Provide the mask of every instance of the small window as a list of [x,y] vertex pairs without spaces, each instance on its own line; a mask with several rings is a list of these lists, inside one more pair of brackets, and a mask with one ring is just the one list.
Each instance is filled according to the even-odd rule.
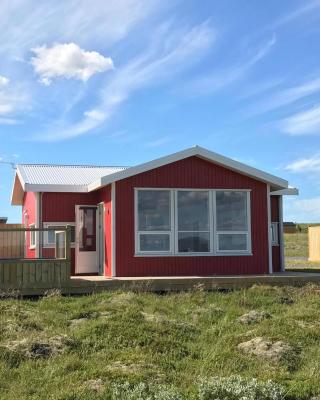
[[277,246],[279,245],[278,232],[278,222],[272,222],[271,225],[271,232],[272,246]]
[[[30,236],[29,245],[30,248],[35,248],[36,246],[36,232],[31,230],[28,232],[30,232]],[[30,229],[34,229],[36,227],[35,224],[30,224],[29,227]]]
[[217,251],[220,252],[249,252],[249,227],[248,208],[249,196],[248,192],[242,191],[216,191],[216,211]]
[[44,246],[46,247],[50,247],[54,248],[55,246],[55,231],[60,231],[63,226],[64,229],[67,225],[71,226],[71,244],[75,244],[75,224],[73,223],[66,223],[62,222],[64,223],[44,223],[44,228],[50,228],[55,229],[55,230],[45,231],[44,234]]
[[139,190],[137,193],[137,251],[140,252],[168,253],[172,251],[171,247],[172,239],[172,195],[170,190]]
[[209,191],[195,191],[183,190],[181,191],[177,191],[177,204],[178,226],[178,253],[184,253],[189,252],[193,253],[202,252],[210,252],[210,233],[209,210]]

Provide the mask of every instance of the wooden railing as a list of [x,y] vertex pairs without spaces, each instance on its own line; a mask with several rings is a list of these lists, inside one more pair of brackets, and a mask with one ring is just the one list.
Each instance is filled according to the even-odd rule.
[[[26,257],[26,252],[25,248],[30,245],[25,240],[23,244],[24,251],[19,253],[19,257],[16,257],[17,251],[13,251],[10,245],[10,252],[2,252],[6,257],[0,257],[0,290],[3,291],[11,289],[43,289],[58,288],[67,284],[70,279],[71,263],[71,252],[70,248],[71,236],[71,226],[59,228],[59,236],[57,242],[58,246],[55,251],[57,256],[50,258],[42,258],[38,257],[30,258]],[[26,237],[27,232],[38,232],[40,237],[41,232],[56,230],[48,228],[16,228],[4,230],[0,229],[0,239],[3,232],[3,235],[12,233],[12,237],[18,236],[14,233],[19,233],[21,237]],[[10,240],[4,237],[0,243],[0,247],[4,248]],[[61,235],[64,231],[64,241]],[[8,255],[15,256],[9,259]],[[19,248],[22,246],[19,243]]]

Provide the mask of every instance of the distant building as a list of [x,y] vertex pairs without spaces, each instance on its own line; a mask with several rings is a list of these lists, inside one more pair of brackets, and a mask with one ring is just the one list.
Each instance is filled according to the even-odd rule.
[[284,233],[296,233],[297,231],[297,227],[295,223],[293,222],[285,222],[283,223]]
[[7,223],[7,219],[9,218],[6,217],[0,217],[0,224],[6,224]]

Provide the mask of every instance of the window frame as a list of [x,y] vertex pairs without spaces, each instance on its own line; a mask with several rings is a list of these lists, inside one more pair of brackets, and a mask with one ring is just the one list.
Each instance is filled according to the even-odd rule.
[[[37,240],[36,235],[36,231],[29,230],[29,249],[34,250],[36,247],[36,242]],[[29,225],[29,229],[34,229],[36,228],[36,224],[34,223],[32,223]]]
[[[183,188],[179,189],[173,189],[174,197],[174,212],[175,216],[174,223],[174,255],[208,255],[212,253],[213,249],[213,239],[212,235],[213,221],[212,198],[211,190],[207,189],[188,189]],[[190,191],[207,192],[209,193],[208,200],[209,202],[208,206],[209,227],[209,231],[179,231],[178,222],[178,191]],[[179,246],[178,239],[179,233],[188,233],[186,232],[199,233],[209,233],[209,251],[205,252],[179,252]]]
[[[170,255],[174,254],[174,238],[173,240],[174,232],[174,197],[173,192],[167,189],[159,188],[141,188],[135,189],[134,196],[134,208],[135,230],[135,254],[144,255]],[[143,190],[147,191],[170,191],[170,230],[164,231],[138,231],[138,192]],[[148,251],[144,250],[144,251],[140,250],[140,236],[144,234],[145,235],[149,234],[152,235],[169,235],[169,250]]]
[[271,232],[271,242],[272,246],[279,246],[279,222],[271,222],[270,228]]
[[[214,190],[214,219],[216,223],[217,217],[216,219],[217,214],[216,201],[216,192],[218,191],[229,192],[233,192],[237,191],[246,192],[247,196],[246,197],[246,206],[247,226],[247,230],[235,231],[224,231],[226,230],[218,231],[216,224],[214,228],[215,240],[214,239],[215,247],[215,252],[218,254],[236,254],[236,255],[252,253],[251,232],[251,205],[250,200],[251,198],[249,190],[245,190],[223,189]],[[247,235],[247,248],[244,250],[219,250],[219,236],[224,234]]]
[[[57,226],[58,227],[66,227],[67,225],[74,226],[76,230],[76,223],[74,222],[43,222],[43,228],[49,228]],[[48,231],[44,231],[43,236],[43,248],[55,248],[55,242],[53,243],[48,243]],[[72,249],[73,248],[75,247],[75,241],[70,243]],[[75,237],[76,239],[76,234]]]
[[[218,189],[196,188],[167,188],[137,187],[134,190],[134,235],[135,245],[134,243],[135,252],[134,256],[138,257],[151,256],[176,256],[180,257],[197,256],[248,256],[252,255],[251,226],[251,189]],[[178,225],[177,196],[179,191],[200,191],[209,192],[209,250],[208,252],[178,252]],[[234,192],[239,191],[247,193],[247,221],[248,231],[227,231],[224,233],[233,234],[247,234],[247,250],[218,250],[218,236],[216,222],[216,191],[229,191]],[[171,207],[170,206],[171,216],[171,231],[138,231],[138,192],[143,190],[162,191],[170,191]],[[170,234],[170,251],[140,251],[140,233],[145,234]],[[219,231],[220,235],[223,232]]]

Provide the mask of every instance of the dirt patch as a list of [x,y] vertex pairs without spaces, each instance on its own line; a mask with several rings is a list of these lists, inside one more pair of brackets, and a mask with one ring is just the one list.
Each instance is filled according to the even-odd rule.
[[126,292],[122,293],[116,294],[110,299],[109,303],[112,305],[127,305],[131,304],[135,296],[136,295],[132,292]]
[[100,319],[105,319],[111,316],[113,314],[109,311],[105,311],[101,312],[97,312],[88,314],[83,314],[78,318],[76,318],[69,320],[69,326],[72,327],[77,327],[80,325],[82,325],[90,320],[97,319],[102,318]]
[[116,361],[108,366],[107,369],[110,371],[114,371],[121,372],[125,374],[132,374],[136,373],[142,369],[155,370],[157,369],[155,365],[142,362],[132,363],[123,363],[119,361]]
[[279,301],[280,304],[290,305],[294,304],[294,300],[290,297],[286,296],[281,296],[278,301]]
[[29,359],[36,358],[49,358],[49,357],[64,353],[67,348],[71,343],[71,339],[64,335],[54,336],[50,338],[46,339],[32,340],[25,338],[19,341],[12,341],[3,346],[7,351],[17,354]]
[[294,351],[293,347],[283,341],[279,341],[273,342],[266,340],[261,337],[257,337],[249,341],[238,344],[238,350],[246,354],[253,355],[265,359],[278,362],[284,359],[290,358]]
[[265,319],[269,319],[271,318],[271,314],[267,312],[263,311],[261,311],[253,310],[249,312],[245,314],[244,314],[237,319],[237,323],[238,322],[242,324],[247,324],[247,325],[251,324],[258,323]]
[[72,327],[76,327],[80,325],[81,325],[86,322],[89,321],[89,318],[75,318],[77,319],[73,319],[69,321],[69,326]]
[[152,313],[141,312],[142,315],[146,321],[151,322],[161,323],[165,322],[169,322],[169,320],[163,314],[155,313],[154,314]]
[[104,390],[105,386],[102,380],[102,379],[98,378],[100,379],[95,379],[89,380],[84,383],[84,386],[89,389],[98,393],[102,393]]

